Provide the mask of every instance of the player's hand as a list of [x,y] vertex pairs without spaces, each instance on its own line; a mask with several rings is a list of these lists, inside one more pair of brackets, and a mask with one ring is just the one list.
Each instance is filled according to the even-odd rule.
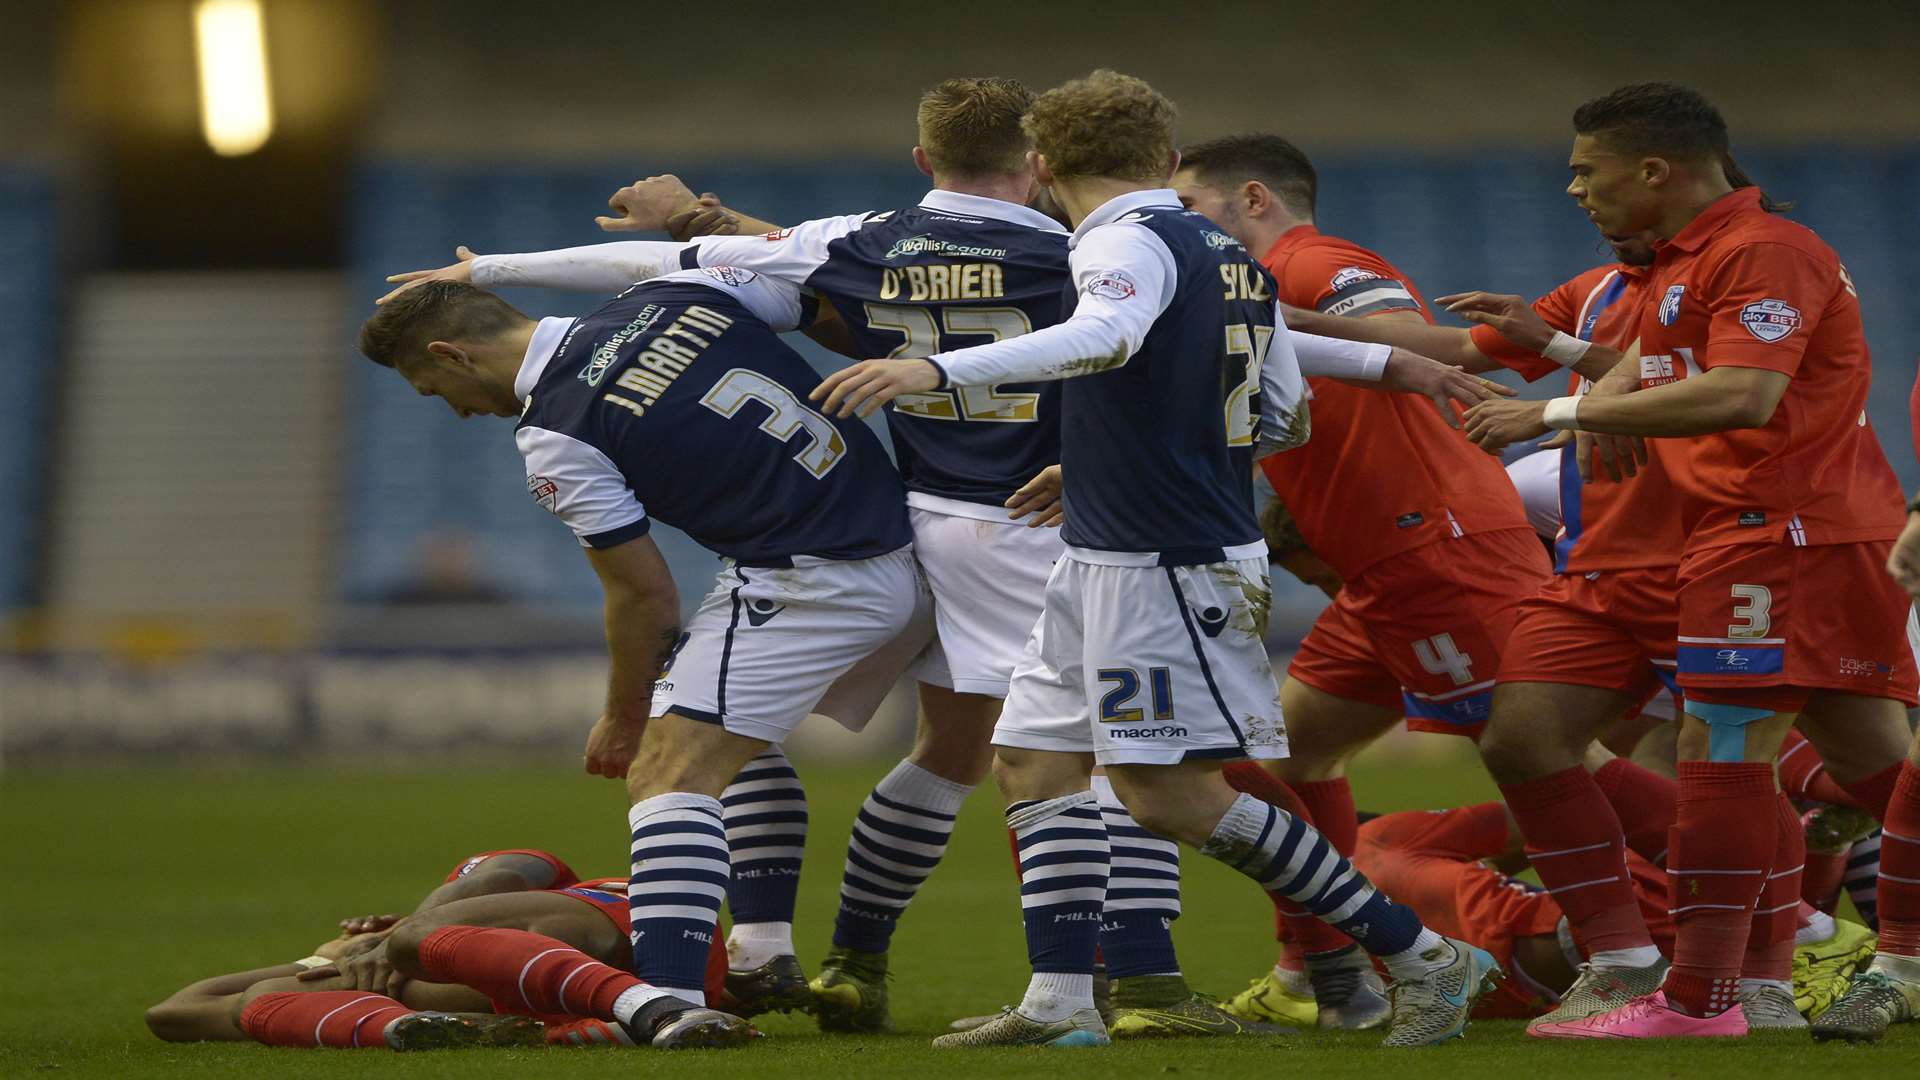
[[617,214],[599,216],[595,219],[600,228],[608,232],[665,231],[672,217],[698,208],[700,200],[678,177],[671,174],[664,174],[637,181],[616,191],[607,203]]
[[374,948],[336,963],[339,973],[349,981],[352,989],[380,994],[397,999],[408,981],[407,977],[394,969],[387,955],[386,941],[382,940]]
[[864,360],[830,375],[808,395],[810,400],[823,402],[820,411],[843,418],[855,416],[865,418],[901,394],[930,391],[938,388],[940,380],[939,370],[934,364],[922,359]]
[[1439,297],[1434,301],[1469,322],[1490,326],[1504,337],[1522,347],[1537,352],[1545,348],[1551,340],[1554,332],[1521,296],[1475,291]]
[[1461,428],[1451,403],[1456,401],[1465,406],[1473,406],[1481,402],[1515,395],[1513,389],[1407,350],[1393,348],[1379,384],[1386,389],[1423,394],[1435,403],[1443,418],[1452,428]]
[[1591,483],[1602,472],[1612,481],[1619,482],[1637,475],[1638,467],[1648,462],[1644,438],[1585,432],[1576,432],[1575,439],[1577,460],[1582,483]]
[[1497,455],[1508,445],[1533,439],[1550,430],[1544,422],[1545,403],[1540,401],[1521,401],[1491,400],[1476,404],[1465,413],[1467,438],[1488,452]]
[[714,193],[703,193],[694,207],[675,214],[666,222],[666,230],[672,239],[683,243],[699,236],[736,235],[741,231],[741,218],[724,206]]
[[1053,465],[1044,469],[1015,492],[1004,504],[1009,510],[1009,518],[1015,521],[1028,516],[1027,528],[1055,527],[1063,521],[1064,515],[1062,474],[1060,465]]
[[400,283],[397,287],[378,299],[375,304],[384,304],[408,289],[429,281],[453,281],[470,283],[472,275],[471,262],[477,255],[463,244],[455,248],[456,262],[437,269],[412,271],[388,276],[385,280],[390,283]]
[[360,916],[341,920],[340,925],[344,937],[387,930],[402,919],[403,915],[388,913],[390,914]]
[[603,713],[590,731],[585,748],[584,765],[586,773],[611,779],[624,780],[630,768],[645,728],[645,723],[617,720]]
[[1560,430],[1537,444],[1536,450],[1548,450],[1561,448],[1575,441],[1576,432],[1569,430]]
[[371,949],[384,940],[386,929],[376,932],[346,934],[323,943],[314,950],[314,955],[336,962],[352,957]]
[[1920,514],[1910,513],[1905,527],[1893,546],[1887,562],[1887,569],[1894,579],[1916,599],[1920,599]]

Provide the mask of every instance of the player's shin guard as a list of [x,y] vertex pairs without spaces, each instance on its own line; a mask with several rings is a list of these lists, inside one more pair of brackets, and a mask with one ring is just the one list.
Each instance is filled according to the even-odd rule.
[[263,994],[249,1003],[238,1018],[241,1030],[255,1041],[272,1046],[311,1048],[387,1048],[382,1035],[388,1022],[415,1012],[392,998],[361,991],[318,991]]
[[1086,791],[1049,800],[1016,802],[1007,808],[1006,820],[1015,837],[1020,863],[1022,911],[1033,978],[1020,1009],[1032,1019],[1049,1022],[1093,1006],[1092,987],[1101,918],[1109,876],[1109,843],[1093,792]]
[[635,975],[698,1005],[705,1004],[704,975],[722,901],[729,885],[729,857],[720,801],[707,795],[675,792],[637,802],[629,811],[632,866],[630,905]]
[[1800,886],[1805,856],[1804,833],[1791,803],[1783,794],[1776,797],[1776,838],[1772,865],[1754,908],[1749,936],[1740,974],[1741,980],[1761,980],[1791,985],[1791,963],[1800,910]]
[[1618,817],[1626,848],[1657,865],[1664,865],[1670,829],[1676,818],[1677,782],[1616,756],[1594,773],[1594,779]]
[[[503,1004],[533,1015],[561,1015],[616,1020],[615,1002],[630,990],[649,990],[641,980],[600,962],[557,939],[518,929],[453,926],[437,929],[424,939],[418,949],[421,976],[428,981],[470,986]],[[643,1000],[664,995],[663,989],[639,995]]]
[[1092,779],[1109,844],[1111,866],[1099,936],[1100,952],[1109,978],[1119,979],[1150,975],[1178,975],[1180,970],[1171,934],[1171,922],[1180,916],[1179,844],[1141,828],[1115,796],[1105,776]]
[[886,953],[899,918],[944,856],[959,810],[973,786],[952,782],[903,760],[878,783],[861,807],[851,830],[833,936],[834,946],[870,953]]
[[1680,762],[1678,815],[1670,842],[1668,874],[1676,938],[1673,960],[1664,987],[1670,1005],[1696,1018],[1717,1015],[1734,1004],[1753,911],[1775,856],[1779,808],[1771,762]]
[[722,793],[723,820],[730,856],[732,873],[726,895],[733,923],[731,939],[735,969],[754,969],[776,956],[793,954],[792,929],[808,822],[807,798],[795,771],[779,747],[771,747],[748,763]]
[[1920,958],[1920,770],[1909,763],[1903,765],[1900,777],[1891,797],[1881,837],[1878,889],[1878,912],[1880,923],[1879,952],[1884,955]]
[[1619,821],[1603,790],[1584,767],[1575,766],[1550,775],[1500,788],[1525,838],[1527,853],[1540,878],[1566,915],[1576,938],[1594,955],[1644,949],[1651,953],[1653,941],[1638,906],[1625,861],[1624,839]]
[[1222,818],[1201,851],[1254,879],[1264,888],[1298,902],[1360,943],[1368,952],[1387,961],[1390,969],[1415,950],[1429,949],[1442,940],[1426,929],[1413,911],[1380,893],[1308,823],[1242,792]]
[[[1295,971],[1304,969],[1304,953],[1337,951],[1352,944],[1352,940],[1296,902],[1276,893],[1269,893],[1276,913],[1276,939],[1283,941],[1282,967]],[[1318,828],[1318,824],[1298,792],[1256,762],[1236,762],[1225,765],[1221,774],[1231,787],[1279,809]],[[1312,783],[1324,796],[1338,800],[1344,791],[1344,806],[1352,810],[1351,792],[1343,779]]]

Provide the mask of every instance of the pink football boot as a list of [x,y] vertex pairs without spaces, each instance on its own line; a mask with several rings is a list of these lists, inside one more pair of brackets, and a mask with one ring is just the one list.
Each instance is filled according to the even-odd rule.
[[1701,1018],[1690,1016],[1669,1006],[1663,992],[1657,991],[1649,995],[1636,998],[1617,1008],[1585,1018],[1529,1028],[1528,1034],[1544,1038],[1581,1038],[1596,1039],[1619,1038],[1733,1037],[1747,1036],[1749,1028],[1741,1007],[1736,1005],[1713,1017]]

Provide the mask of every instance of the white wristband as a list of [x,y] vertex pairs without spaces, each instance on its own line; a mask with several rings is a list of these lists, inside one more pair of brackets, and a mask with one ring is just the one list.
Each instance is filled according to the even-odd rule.
[[1564,367],[1573,367],[1581,361],[1591,347],[1592,342],[1572,336],[1556,330],[1540,354]]
[[1551,399],[1546,406],[1541,420],[1551,429],[1579,431],[1577,415],[1582,398],[1578,396],[1567,396]]
[[305,970],[309,970],[334,965],[335,961],[316,955],[291,962]]

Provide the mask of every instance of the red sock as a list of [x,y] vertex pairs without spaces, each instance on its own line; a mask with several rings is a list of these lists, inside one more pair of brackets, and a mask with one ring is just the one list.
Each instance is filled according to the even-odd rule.
[[523,930],[456,926],[440,928],[427,936],[418,948],[421,976],[431,981],[466,985],[488,995],[503,1007],[522,1008],[531,1015],[564,1015],[614,1020],[612,1005],[623,991],[646,984],[630,974],[605,965],[557,939]]
[[[1283,945],[1282,966],[1294,971],[1302,968],[1304,953],[1335,951],[1353,944],[1351,939],[1310,912],[1303,906],[1276,893],[1269,892],[1276,914],[1276,937]],[[1292,787],[1255,762],[1235,762],[1223,767],[1223,777],[1231,787],[1281,809],[1317,827],[1312,811]],[[1351,812],[1351,790],[1344,779],[1319,783],[1336,784],[1347,791],[1347,806]]]
[[1801,869],[1805,858],[1804,836],[1798,815],[1785,794],[1776,797],[1777,808],[1775,852],[1771,869],[1755,906],[1747,946],[1740,973],[1742,978],[1791,982],[1791,959],[1800,918]]
[[1603,791],[1583,766],[1576,766],[1537,779],[1500,788],[1523,834],[1531,863],[1566,915],[1573,932],[1589,953],[1648,946],[1653,942],[1639,910],[1625,860],[1625,849],[1618,818]]
[[704,991],[709,1004],[722,1000],[725,993],[725,982],[728,969],[728,955],[725,932],[717,925],[710,950],[704,981]]
[[1837,906],[1838,896],[1847,866],[1848,853],[1818,853],[1809,851],[1806,856],[1802,877],[1802,899],[1816,909],[1830,913]]
[[546,1041],[551,1045],[595,1046],[600,1045],[635,1045],[634,1041],[618,1023],[598,1019],[588,1018],[561,1024],[548,1024],[545,1028]]
[[1844,785],[1845,789],[1860,806],[1864,808],[1878,820],[1884,823],[1897,785],[1902,775],[1904,763],[1889,766],[1880,772],[1859,781]]
[[1789,729],[1775,760],[1781,789],[1790,798],[1857,807],[1861,805],[1858,800],[1826,773],[1823,760],[1811,743],[1797,730]]
[[306,1048],[387,1048],[382,1035],[388,1022],[415,1012],[392,998],[359,990],[267,993],[249,1003],[239,1017],[239,1026],[248,1036],[265,1045]]
[[1664,866],[1670,829],[1676,818],[1677,782],[1635,764],[1625,758],[1615,757],[1594,773],[1595,780],[1619,819],[1627,848],[1658,866]]
[[1776,853],[1779,810],[1771,762],[1695,762],[1680,762],[1678,812],[1669,847],[1670,894],[1676,928],[1675,956],[1663,987],[1670,1004],[1684,1013],[1701,1017],[1717,1015],[1734,1004],[1755,906]]
[[1881,838],[1881,860],[1878,887],[1878,911],[1880,922],[1879,951],[1886,954],[1920,958],[1920,770],[1910,763],[1904,763],[1889,803]]
[[1307,811],[1308,819],[1340,855],[1351,859],[1357,845],[1359,823],[1350,783],[1346,777],[1337,777],[1328,780],[1301,782],[1290,785]]

